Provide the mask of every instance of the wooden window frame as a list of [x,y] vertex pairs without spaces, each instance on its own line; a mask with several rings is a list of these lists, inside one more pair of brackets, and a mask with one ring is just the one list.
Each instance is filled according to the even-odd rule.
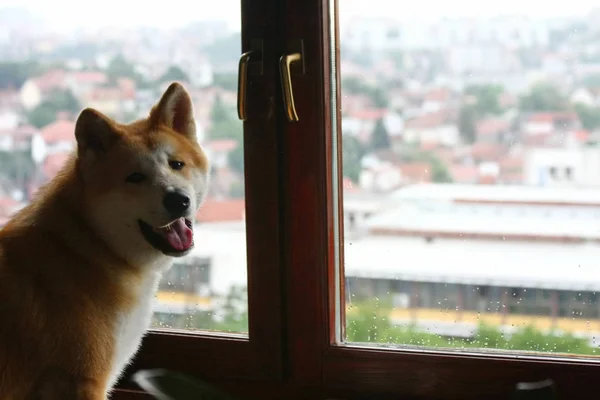
[[[133,373],[142,369],[165,368],[215,381],[223,380],[272,382],[281,380],[282,367],[282,337],[280,333],[282,324],[281,290],[280,211],[281,207],[277,118],[274,101],[268,102],[264,99],[275,99],[279,92],[278,81],[279,71],[273,63],[262,62],[262,74],[248,73],[247,118],[244,123],[245,216],[246,226],[248,311],[249,315],[248,335],[199,332],[171,332],[151,330],[144,339],[137,355],[116,386],[115,398],[128,398],[132,396],[144,396],[130,378]],[[276,26],[271,23],[280,11],[278,0],[242,0],[241,4],[242,26],[242,53],[251,49],[251,42],[255,39],[262,40],[263,60],[273,58],[278,44],[269,38],[276,37]],[[254,55],[250,59],[251,65],[261,58]]]
[[[258,104],[270,99],[266,112],[277,114],[267,123],[247,122],[245,126],[246,185],[248,226],[249,274],[250,341],[204,335],[170,335],[153,333],[148,336],[131,371],[149,367],[168,367],[202,377],[243,398],[347,398],[464,399],[508,399],[512,394],[516,383],[550,378],[556,383],[559,398],[579,398],[599,391],[600,364],[576,358],[565,359],[496,353],[481,354],[456,352],[396,350],[338,344],[336,333],[336,296],[332,288],[337,283],[343,292],[343,264],[343,237],[336,243],[332,194],[335,188],[342,202],[341,179],[332,179],[333,157],[341,167],[341,154],[333,154],[334,143],[341,149],[341,136],[332,134],[331,96],[331,70],[340,76],[339,62],[332,68],[330,48],[329,2],[325,0],[244,1],[242,5],[244,20],[256,18],[261,28],[253,32],[243,29],[243,49],[247,49],[254,32],[271,39],[267,46],[263,89],[256,91]],[[300,121],[287,123],[282,105],[276,59],[288,51],[299,38],[303,40],[305,74],[293,77],[295,100]],[[138,392],[122,390],[121,398],[143,398]],[[338,79],[336,118],[341,121],[339,83]],[[336,246],[339,250],[341,274],[336,273]],[[343,233],[342,210],[339,206],[337,218]],[[265,253],[263,246],[278,244]],[[339,61],[339,41],[334,51]]]

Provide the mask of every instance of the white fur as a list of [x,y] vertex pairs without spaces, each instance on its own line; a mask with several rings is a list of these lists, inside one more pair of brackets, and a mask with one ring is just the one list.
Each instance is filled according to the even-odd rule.
[[112,388],[120,376],[124,369],[130,362],[133,356],[137,353],[142,339],[150,323],[152,314],[152,305],[160,278],[163,270],[170,264],[170,260],[166,259],[162,262],[148,268],[148,272],[144,275],[140,285],[136,289],[136,301],[132,307],[118,316],[114,329],[115,345],[113,363],[109,380],[108,389]]

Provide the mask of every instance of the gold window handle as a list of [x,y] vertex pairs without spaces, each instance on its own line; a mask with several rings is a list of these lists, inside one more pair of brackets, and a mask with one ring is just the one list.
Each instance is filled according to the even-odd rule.
[[285,55],[280,58],[280,69],[285,109],[286,107],[286,113],[289,121],[299,121],[299,119],[295,106],[293,88],[290,69],[291,69],[291,64],[298,61],[302,61],[301,53],[294,53]]
[[247,105],[248,77],[250,74],[258,76],[263,74],[263,59],[262,55],[263,51],[263,41],[260,39],[252,39],[250,45],[250,50],[244,53],[240,56],[238,70],[238,82],[237,105],[238,118],[244,122],[247,118]]
[[238,116],[240,120],[244,121],[247,119],[246,102],[247,94],[248,68],[248,64],[251,56],[253,52],[249,51],[242,54],[239,60],[238,75],[237,107]]

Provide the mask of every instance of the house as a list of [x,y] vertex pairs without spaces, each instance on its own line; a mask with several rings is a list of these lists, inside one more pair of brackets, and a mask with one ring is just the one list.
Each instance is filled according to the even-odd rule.
[[382,160],[374,155],[367,155],[361,160],[362,168],[359,177],[359,185],[362,190],[373,192],[387,192],[400,187],[403,182],[402,172],[395,163],[387,160]]
[[537,186],[564,187],[600,187],[600,148],[592,147],[582,147],[580,148],[532,148],[527,150],[525,157],[524,174],[525,184]]
[[490,117],[481,120],[477,122],[475,131],[476,135],[476,142],[481,143],[501,143],[509,141],[511,137],[511,126],[510,122],[503,119]]
[[54,122],[42,128],[40,134],[45,144],[46,150],[46,154],[51,155],[51,154],[69,152],[75,150],[76,146],[75,133],[75,122],[64,119],[59,119]]
[[109,79],[106,73],[101,71],[76,71],[72,72],[68,72],[65,76],[65,84],[67,88],[71,90],[75,97],[86,97],[90,92],[99,87],[108,83]]
[[245,201],[242,199],[235,199],[221,200],[213,198],[207,198],[199,210],[196,215],[196,221],[199,223],[222,222],[245,221]]
[[21,87],[19,94],[21,105],[27,110],[31,110],[40,104],[48,94],[55,90],[61,90],[66,88],[66,71],[62,69],[55,69],[48,71],[40,76],[27,79]]
[[404,141],[410,143],[432,143],[445,146],[453,147],[460,143],[460,135],[456,123],[450,118],[449,113],[445,110],[431,113],[406,121],[404,133]]
[[578,116],[575,112],[536,112],[525,116],[522,126],[522,131],[525,135],[530,136],[549,134],[556,132],[563,132],[576,129],[581,129],[581,123]]

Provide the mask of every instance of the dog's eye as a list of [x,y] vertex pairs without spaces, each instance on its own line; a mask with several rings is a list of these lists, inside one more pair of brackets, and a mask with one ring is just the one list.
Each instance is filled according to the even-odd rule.
[[183,162],[179,161],[169,161],[169,165],[172,169],[177,170],[181,170],[184,166],[185,165]]
[[131,183],[140,183],[145,180],[146,177],[141,173],[137,172],[131,174],[126,178],[126,182]]

